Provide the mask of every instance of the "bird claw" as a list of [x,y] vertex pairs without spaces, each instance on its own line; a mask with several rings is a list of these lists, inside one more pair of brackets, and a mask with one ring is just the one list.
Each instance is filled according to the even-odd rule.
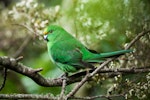
[[63,80],[66,80],[67,76],[68,78],[68,73],[65,73],[59,77]]

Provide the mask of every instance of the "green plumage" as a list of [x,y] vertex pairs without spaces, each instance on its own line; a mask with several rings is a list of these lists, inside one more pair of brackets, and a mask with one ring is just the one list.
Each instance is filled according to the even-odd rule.
[[69,73],[70,72],[74,72],[80,69],[82,69],[90,67],[90,68],[95,67],[90,63],[103,62],[104,60],[104,58],[106,58],[119,55],[126,53],[131,52],[131,50],[124,50],[112,52],[104,53],[97,54],[99,53],[94,53],[89,50],[80,42],[67,32],[62,28],[58,26],[52,25],[51,25],[44,29],[45,38],[47,41],[48,52],[51,60],[54,63],[62,70],[65,72]]

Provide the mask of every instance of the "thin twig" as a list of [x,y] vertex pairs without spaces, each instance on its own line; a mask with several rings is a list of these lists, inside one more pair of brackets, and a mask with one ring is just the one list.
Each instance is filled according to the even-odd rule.
[[32,29],[27,26],[23,24],[19,24],[15,23],[17,24],[11,24],[13,25],[17,25],[25,28],[32,33],[34,33],[35,35],[35,33]]
[[63,94],[65,94],[66,82],[66,74],[65,76],[64,74],[63,79],[62,87],[60,95],[59,100],[63,100],[63,99],[65,95]]
[[114,59],[110,59],[108,60],[103,63],[98,67],[90,74],[91,73],[86,74],[86,76],[73,88],[73,90],[65,97],[68,98],[74,95],[79,89],[86,81],[97,73],[100,69],[104,68],[104,66],[106,66],[109,62],[113,60]]
[[27,45],[32,39],[32,38],[33,37],[30,36],[26,37],[26,38],[22,44],[19,48],[15,53],[13,56],[14,57],[18,57],[23,51]]
[[4,88],[7,76],[7,68],[4,68],[4,74],[3,81],[0,87],[0,91]]
[[18,23],[12,25],[17,25],[25,28],[36,36],[40,36],[41,35],[37,34],[36,30],[34,30],[31,28],[23,24],[16,24]]
[[138,41],[141,37],[150,32],[150,30],[146,31],[143,31],[136,36],[127,46],[126,48],[125,46],[125,50],[126,50],[130,48],[134,45],[136,41]]
[[[135,43],[136,42],[143,36],[150,32],[150,30],[146,31],[143,31],[136,36],[125,48],[125,50],[126,50],[132,47]],[[121,64],[121,68],[125,66],[126,63],[127,65],[127,60],[126,60]]]
[[42,68],[37,68],[39,69],[35,69],[31,72],[33,73],[37,73],[42,71],[44,69]]
[[23,58],[23,56],[20,56],[16,58],[17,63],[18,62],[22,60]]

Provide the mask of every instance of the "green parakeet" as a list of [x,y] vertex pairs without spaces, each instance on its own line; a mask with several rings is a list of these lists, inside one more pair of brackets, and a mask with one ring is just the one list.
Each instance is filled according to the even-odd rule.
[[54,25],[49,25],[51,26],[46,27],[44,31],[44,39],[48,41],[47,42],[48,51],[51,61],[62,70],[67,73],[72,72],[79,71],[77,70],[87,68],[91,68],[95,67],[91,64],[94,63],[96,63],[103,62],[105,57],[106,58],[116,56],[126,53],[131,52],[131,50],[122,50],[113,52],[103,53],[99,53],[93,52],[93,51],[88,49],[79,41],[66,31],[62,28],[58,26]]

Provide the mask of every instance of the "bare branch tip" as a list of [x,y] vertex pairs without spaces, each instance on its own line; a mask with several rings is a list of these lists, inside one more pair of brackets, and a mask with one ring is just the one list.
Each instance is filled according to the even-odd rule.
[[39,69],[34,69],[33,73],[37,73],[42,71],[44,69],[42,68],[37,68]]
[[20,56],[16,58],[17,63],[18,62],[22,60],[23,58],[23,56]]

